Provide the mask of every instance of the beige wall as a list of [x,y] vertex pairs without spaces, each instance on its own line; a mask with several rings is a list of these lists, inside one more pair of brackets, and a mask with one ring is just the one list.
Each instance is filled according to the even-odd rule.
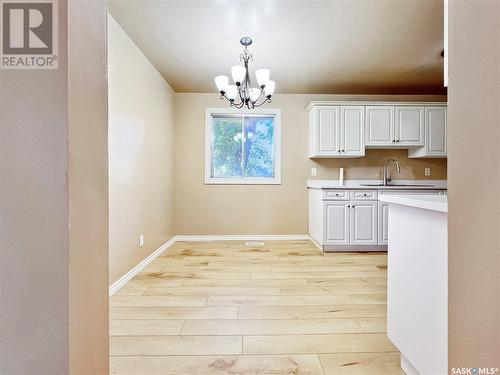
[[305,109],[308,103],[313,100],[415,100],[425,100],[442,101],[443,97],[380,96],[376,97],[339,95],[276,95],[268,108],[282,108],[282,185],[260,185],[240,186],[204,185],[204,116],[206,107],[225,107],[227,103],[220,100],[217,94],[191,94],[177,93],[176,98],[176,112],[175,189],[176,193],[175,206],[175,234],[307,234],[307,197],[306,180],[310,178],[310,168],[314,166],[318,168],[317,179],[338,179],[338,167],[344,167],[346,179],[381,179],[382,166],[387,158],[394,157],[401,161],[402,171],[396,178],[405,179],[413,179],[424,178],[424,167],[431,167],[432,173],[431,178],[446,179],[446,159],[427,159],[423,160],[407,159],[407,150],[368,150],[365,158],[312,160],[307,157],[307,113]]
[[107,254],[106,127],[105,24],[106,2],[73,2],[59,1],[59,67],[55,70],[0,70],[0,332],[0,373],[7,375],[29,375],[104,374],[108,373],[107,324]]
[[108,369],[108,200],[107,135],[108,126],[107,115],[106,39],[107,5],[106,1],[69,1],[68,6],[68,79],[69,165],[68,169],[69,197],[69,358],[70,375],[108,374]]
[[[173,234],[173,136],[174,128],[173,117],[174,93],[170,87],[116,22],[113,18],[109,17],[109,142],[110,246],[110,267],[109,282],[113,283],[167,241]],[[145,235],[145,247],[139,248],[139,234]]]
[[68,373],[68,210],[66,177],[67,157],[67,2],[59,2],[59,68],[55,70],[0,70],[0,300],[0,373],[7,375],[60,375]]
[[450,123],[448,135],[449,179],[449,367],[500,367],[500,201],[498,197],[500,190],[500,4],[497,0],[472,1],[450,1],[450,69],[448,118]]

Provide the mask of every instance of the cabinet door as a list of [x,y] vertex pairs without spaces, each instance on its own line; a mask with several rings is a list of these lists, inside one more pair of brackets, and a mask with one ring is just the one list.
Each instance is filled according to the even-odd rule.
[[325,243],[330,244],[336,244],[349,245],[349,214],[348,201],[344,201],[342,202],[334,202],[325,204],[325,218],[326,220]]
[[365,111],[366,115],[365,126],[365,142],[366,146],[392,146],[395,144],[394,125],[394,106],[366,106]]
[[388,211],[389,205],[388,203],[379,201],[378,204],[378,245],[388,245]]
[[377,202],[357,202],[351,202],[350,225],[350,245],[377,245],[377,211],[378,207]]
[[424,107],[396,106],[395,109],[395,134],[396,146],[424,146]]
[[339,128],[340,138],[340,147],[341,155],[346,156],[365,156],[364,135],[364,106],[342,106],[340,109],[340,124]]
[[426,129],[426,148],[428,156],[446,156],[446,140],[447,132],[446,128],[447,124],[447,111],[445,107],[425,107]]
[[339,108],[336,106],[326,106],[317,108],[317,121],[318,130],[317,135],[318,155],[338,155],[339,148],[338,141]]

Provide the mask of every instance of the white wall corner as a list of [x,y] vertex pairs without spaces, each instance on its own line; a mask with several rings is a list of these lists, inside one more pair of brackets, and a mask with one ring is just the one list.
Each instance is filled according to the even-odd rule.
[[149,265],[149,264],[163,253],[176,242],[176,236],[173,236],[171,239],[161,246],[155,251],[137,265],[123,276],[111,285],[109,287],[109,297],[113,296],[117,292],[129,281],[136,275]]

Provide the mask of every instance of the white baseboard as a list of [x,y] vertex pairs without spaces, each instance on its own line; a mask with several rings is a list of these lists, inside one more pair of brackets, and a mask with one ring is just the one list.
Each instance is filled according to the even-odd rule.
[[136,275],[149,265],[152,261],[158,257],[176,242],[183,241],[191,242],[212,241],[221,241],[228,240],[239,241],[268,240],[286,240],[290,241],[307,240],[312,238],[306,234],[298,234],[296,235],[175,235],[168,241],[119,279],[109,287],[109,296],[111,297]]
[[172,238],[151,254],[123,276],[115,282],[109,287],[109,295],[110,297],[116,293],[119,290],[129,281],[146,267],[154,260],[158,257],[176,242],[176,236],[173,236]]
[[179,235],[175,236],[177,242],[178,241],[198,242],[201,241],[218,241],[231,240],[236,241],[271,240],[286,240],[290,241],[305,240],[310,240],[310,236],[306,234],[293,234],[291,235]]
[[309,236],[310,238],[310,240],[316,247],[322,251],[323,251],[323,246],[311,236]]

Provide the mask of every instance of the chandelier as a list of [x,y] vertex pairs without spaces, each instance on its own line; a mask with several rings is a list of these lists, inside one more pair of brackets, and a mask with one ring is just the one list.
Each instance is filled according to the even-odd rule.
[[268,69],[259,69],[255,71],[257,82],[259,87],[252,87],[250,77],[248,65],[250,61],[253,61],[253,55],[249,53],[247,47],[252,44],[252,39],[248,37],[244,37],[239,41],[244,47],[244,51],[240,55],[240,59],[244,66],[240,65],[236,65],[231,68],[231,72],[234,84],[230,85],[228,76],[220,75],[214,78],[221,99],[227,99],[232,107],[241,108],[245,105],[249,110],[261,106],[265,103],[270,103],[275,87],[275,81],[269,80],[270,72]]

